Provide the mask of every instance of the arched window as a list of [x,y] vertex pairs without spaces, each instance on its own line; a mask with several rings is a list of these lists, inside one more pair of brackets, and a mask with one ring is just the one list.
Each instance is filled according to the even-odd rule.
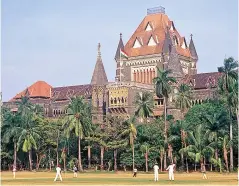
[[118,99],[114,98],[114,104],[117,104],[117,100]]
[[121,100],[118,96],[118,104],[120,104]]
[[111,104],[113,104],[113,98],[111,98]]
[[122,96],[121,101],[123,104],[124,102],[124,98]]

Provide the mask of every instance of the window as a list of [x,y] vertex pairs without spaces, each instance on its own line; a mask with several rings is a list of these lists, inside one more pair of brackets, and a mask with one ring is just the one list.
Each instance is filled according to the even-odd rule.
[[152,29],[152,28],[149,22],[148,23],[145,29],[147,31],[153,30]]
[[141,47],[141,45],[138,39],[139,38],[136,38],[134,43],[133,48],[137,48]]
[[151,36],[148,43],[148,46],[155,46],[156,44],[156,43],[152,36]]

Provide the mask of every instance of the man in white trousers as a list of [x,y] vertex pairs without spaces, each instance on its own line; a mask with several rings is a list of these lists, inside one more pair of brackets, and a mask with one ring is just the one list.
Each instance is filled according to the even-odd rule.
[[16,176],[16,166],[13,166],[13,171],[12,169],[13,175],[14,180]]
[[171,166],[170,164],[166,170],[169,171],[169,179],[170,181],[174,181],[174,172],[175,164],[171,163]]
[[158,181],[158,173],[159,167],[157,163],[156,162],[153,168],[154,170],[154,181]]
[[59,164],[56,169],[56,176],[54,180],[55,181],[56,181],[58,177],[59,175],[59,177],[62,182],[61,169]]

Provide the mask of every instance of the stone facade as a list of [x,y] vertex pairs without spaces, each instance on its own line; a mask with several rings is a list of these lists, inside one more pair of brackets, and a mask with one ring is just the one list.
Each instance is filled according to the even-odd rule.
[[[49,117],[57,117],[67,113],[66,107],[69,102],[71,96],[84,96],[87,101],[92,104],[92,118],[95,123],[103,123],[107,114],[124,116],[128,117],[134,114],[135,110],[134,99],[137,92],[148,91],[152,93],[154,97],[154,116],[161,116],[163,113],[163,99],[155,96],[155,89],[152,79],[157,76],[157,68],[166,70],[167,69],[171,70],[170,76],[177,78],[177,82],[173,87],[173,92],[168,101],[167,106],[167,113],[174,115],[175,119],[180,119],[180,111],[176,109],[172,101],[177,89],[181,83],[187,83],[193,88],[193,97],[192,104],[201,104],[204,100],[216,96],[214,92],[220,75],[218,72],[197,74],[197,67],[198,57],[192,36],[190,38],[189,47],[187,44],[185,37],[181,37],[176,29],[173,21],[169,20],[168,16],[163,12],[156,13],[147,15],[124,46],[121,33],[115,56],[116,67],[115,82],[108,82],[101,56],[99,43],[98,48],[98,53],[95,67],[90,84],[62,87],[53,87],[42,81],[38,81],[17,95],[8,102],[3,104],[14,111],[17,109],[15,102],[19,100],[21,96],[28,95],[32,103],[42,105],[45,111],[45,115]],[[120,56],[122,51],[129,56],[127,57]]]

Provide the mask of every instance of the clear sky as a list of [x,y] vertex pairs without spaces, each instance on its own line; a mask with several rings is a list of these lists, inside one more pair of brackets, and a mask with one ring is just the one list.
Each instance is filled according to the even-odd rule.
[[237,51],[238,31],[237,0],[136,0],[122,0],[118,1],[112,0],[42,0],[2,0],[2,84],[3,100],[7,101],[28,86],[39,80],[43,80],[53,86],[62,86],[84,84],[90,83],[91,78],[96,60],[98,42],[100,42],[103,61],[109,81],[114,81],[115,73],[115,65],[114,57],[119,39],[119,33],[122,32],[125,44],[129,38],[146,15],[146,9],[158,6],[162,6],[166,8],[166,13],[174,23],[181,36],[185,36],[188,43],[191,32],[192,34],[199,58],[198,65],[198,72],[208,72],[217,71],[217,67],[222,65],[225,57],[232,56],[238,60]]

